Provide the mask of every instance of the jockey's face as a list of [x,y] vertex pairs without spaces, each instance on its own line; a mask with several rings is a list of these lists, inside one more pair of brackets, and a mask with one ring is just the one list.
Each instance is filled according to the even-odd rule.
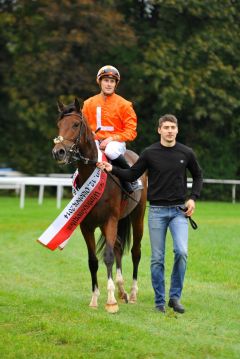
[[114,78],[108,77],[103,77],[101,80],[100,84],[101,92],[102,93],[105,95],[110,95],[114,93],[116,86],[116,80]]
[[158,133],[160,134],[161,138],[162,139],[160,141],[162,145],[169,147],[174,146],[176,142],[176,138],[178,131],[178,126],[174,123],[170,121],[166,121],[162,123],[161,127],[158,128]]

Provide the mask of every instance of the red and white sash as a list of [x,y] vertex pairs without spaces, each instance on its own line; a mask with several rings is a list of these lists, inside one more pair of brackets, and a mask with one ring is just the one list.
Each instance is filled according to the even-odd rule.
[[106,173],[101,171],[100,169],[96,168],[89,178],[88,178],[80,189],[76,191],[76,193],[73,198],[69,203],[55,220],[38,239],[38,241],[49,249],[54,250],[58,247],[61,249],[66,245],[72,234],[78,225],[79,225],[101,197],[104,191],[105,186],[107,177]]

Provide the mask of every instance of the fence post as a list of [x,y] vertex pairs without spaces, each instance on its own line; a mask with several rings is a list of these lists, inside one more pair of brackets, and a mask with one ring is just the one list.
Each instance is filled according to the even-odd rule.
[[233,184],[232,187],[232,203],[235,203],[236,197],[236,184]]
[[25,194],[25,184],[21,183],[20,188],[20,207],[21,209],[24,208]]
[[38,204],[41,205],[42,205],[43,201],[44,189],[44,185],[40,185],[39,188],[39,189]]
[[57,207],[58,209],[61,208],[61,201],[63,194],[63,187],[60,185],[58,185],[57,188]]

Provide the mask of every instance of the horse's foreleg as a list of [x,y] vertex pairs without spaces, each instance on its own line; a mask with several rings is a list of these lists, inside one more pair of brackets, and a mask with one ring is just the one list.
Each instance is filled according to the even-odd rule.
[[107,302],[105,307],[108,312],[110,313],[114,313],[118,312],[119,308],[115,297],[115,286],[112,277],[112,270],[114,262],[114,257],[113,246],[112,246],[107,243],[105,248],[104,255],[104,262],[107,268],[108,281],[107,286],[108,295]]
[[95,257],[94,259],[89,259],[89,268],[91,273],[92,283],[92,297],[89,306],[93,308],[97,308],[98,306],[98,297],[100,296],[100,292],[98,288],[97,275],[98,265],[98,261]]
[[89,306],[93,308],[97,308],[98,306],[98,298],[100,294],[98,287],[97,273],[98,269],[98,260],[96,256],[96,246],[95,242],[94,231],[93,230],[89,230],[87,226],[81,225],[81,230],[85,240],[87,246],[88,252],[88,261],[89,269],[91,274],[92,286],[92,297]]

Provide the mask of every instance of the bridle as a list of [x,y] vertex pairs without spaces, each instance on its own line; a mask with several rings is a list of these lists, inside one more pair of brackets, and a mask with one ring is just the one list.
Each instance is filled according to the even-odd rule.
[[[79,148],[80,140],[82,136],[82,133],[84,125],[83,121],[81,121],[80,122],[80,129],[78,134],[76,138],[74,139],[70,139],[62,137],[64,136],[59,136],[53,139],[54,144],[58,144],[61,143],[67,153],[70,152],[70,154],[68,162],[64,164],[70,164],[77,161],[81,161],[85,164],[96,164],[97,162],[96,160],[92,160],[81,155]],[[74,115],[79,117],[80,119],[81,120],[83,119],[81,114],[79,113],[71,112],[66,114],[62,114],[60,119],[61,119],[66,116],[70,116]],[[72,145],[69,150],[64,143],[66,141],[72,142]]]

